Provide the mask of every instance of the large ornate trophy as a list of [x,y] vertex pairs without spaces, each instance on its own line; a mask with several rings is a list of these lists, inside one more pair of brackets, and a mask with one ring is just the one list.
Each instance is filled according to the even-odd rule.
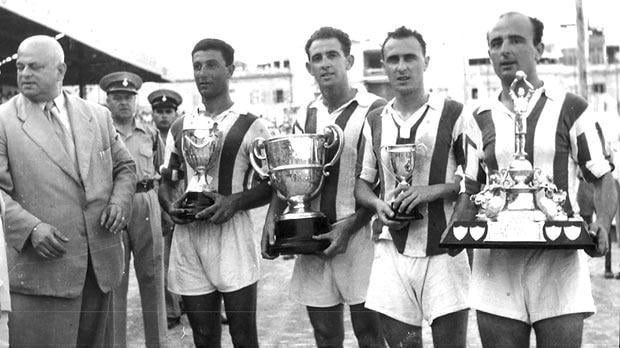
[[211,199],[202,194],[203,191],[216,191],[211,185],[212,178],[206,172],[213,167],[219,157],[223,140],[223,134],[218,128],[218,124],[211,118],[204,116],[199,116],[186,120],[190,123],[182,132],[182,149],[183,155],[188,165],[194,170],[194,174],[188,181],[185,197],[181,204],[181,208],[186,210],[184,218],[194,218],[197,213],[214,203]]
[[510,94],[514,102],[515,118],[515,152],[509,168],[489,173],[486,185],[481,192],[471,197],[472,201],[480,208],[475,220],[470,222],[456,221],[439,244],[444,247],[501,248],[553,248],[574,249],[594,247],[594,243],[583,221],[579,218],[569,218],[562,208],[567,197],[566,193],[555,186],[551,177],[544,174],[539,168],[534,168],[527,158],[525,147],[527,129],[526,125],[529,101],[534,91],[533,87],[527,80],[524,72],[518,71],[510,87]]
[[[254,141],[252,151],[256,157],[262,161],[266,161],[268,172],[260,167],[251,155],[251,164],[261,177],[270,179],[270,183],[279,197],[287,201],[288,206],[284,213],[277,218],[275,229],[275,244],[269,247],[268,253],[273,255],[286,254],[308,254],[320,252],[328,246],[329,242],[325,240],[316,240],[311,237],[329,231],[329,223],[325,214],[311,210],[309,206],[312,199],[316,197],[322,188],[325,177],[329,175],[328,168],[333,166],[340,157],[344,144],[343,132],[337,125],[331,125],[325,128],[324,134],[304,134],[279,136],[268,139],[258,138]],[[327,149],[338,146],[334,156],[326,163]]]
[[[395,178],[397,182],[397,186],[402,184],[411,185],[411,181],[416,161],[416,153],[419,148],[426,150],[425,144],[409,144],[387,145],[381,147],[381,161],[383,168]],[[422,215],[418,210],[416,206],[410,214],[396,212],[392,219],[401,221],[406,220],[416,220],[423,219]]]

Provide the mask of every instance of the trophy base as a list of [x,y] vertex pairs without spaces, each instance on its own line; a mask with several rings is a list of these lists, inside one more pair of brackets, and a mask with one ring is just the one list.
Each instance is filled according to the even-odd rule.
[[180,207],[186,211],[186,212],[180,216],[185,219],[195,219],[195,215],[206,208],[210,206],[215,202],[210,198],[202,194],[202,192],[195,192],[191,191],[187,193],[187,194]]
[[548,221],[533,221],[523,220],[518,222],[479,221],[465,222],[455,222],[440,242],[440,247],[455,248],[487,248],[510,249],[536,248],[543,249],[586,249],[595,247],[594,240],[588,231],[584,222],[580,220]]
[[275,232],[275,244],[269,246],[267,252],[272,255],[315,254],[324,250],[329,246],[330,242],[326,240],[315,240],[311,236],[322,234],[329,231],[329,224],[325,216],[314,216],[297,219],[281,219],[276,223]]
[[416,207],[414,208],[410,214],[404,213],[399,213],[394,210],[393,203],[389,206],[395,211],[395,215],[393,217],[389,218],[390,220],[401,221],[418,220],[422,220],[423,216]]

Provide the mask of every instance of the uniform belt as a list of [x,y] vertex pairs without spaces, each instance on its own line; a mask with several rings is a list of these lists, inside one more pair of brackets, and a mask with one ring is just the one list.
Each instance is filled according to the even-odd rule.
[[148,180],[144,180],[137,182],[136,191],[136,193],[146,192],[154,188],[154,180],[152,179],[146,179]]

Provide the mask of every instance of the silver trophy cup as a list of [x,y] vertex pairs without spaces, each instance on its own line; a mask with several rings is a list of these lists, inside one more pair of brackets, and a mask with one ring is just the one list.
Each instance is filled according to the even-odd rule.
[[[410,186],[416,162],[416,154],[419,148],[420,149],[426,150],[426,145],[419,143],[421,144],[409,144],[387,145],[381,147],[381,162],[385,171],[393,176],[397,182],[396,186],[403,184]],[[401,221],[404,220],[416,220],[423,219],[423,217],[416,206],[410,214],[396,212],[392,219]]]
[[[325,179],[329,174],[328,170],[339,160],[344,144],[343,132],[337,125],[330,125],[325,128],[324,134],[304,134],[281,136],[274,137],[267,140],[260,138],[255,139],[253,146],[252,166],[261,177],[268,178],[277,195],[288,203],[286,211],[277,218],[275,235],[276,239],[275,244],[269,252],[273,254],[302,254],[313,253],[323,250],[329,243],[312,239],[312,236],[326,232],[329,226],[326,216],[321,212],[313,211],[310,207],[310,203],[320,192]],[[327,162],[328,149],[332,149],[336,145],[336,151],[331,159]],[[257,164],[254,156],[262,161],[266,161],[267,171]]]
[[449,247],[498,248],[556,248],[567,249],[592,247],[594,244],[581,219],[569,217],[562,207],[568,195],[553,183],[553,178],[543,173],[541,169],[533,167],[525,150],[528,118],[533,106],[529,101],[536,91],[523,71],[517,71],[509,92],[514,105],[514,131],[515,151],[508,167],[490,172],[486,184],[479,193],[470,198],[480,209],[475,221],[455,221],[439,245]]
[[215,165],[220,153],[223,140],[223,134],[218,128],[218,124],[211,119],[206,117],[197,117],[192,120],[192,126],[197,127],[193,129],[184,129],[182,132],[182,149],[183,155],[187,163],[194,171],[194,175],[189,178],[185,196],[180,208],[187,210],[186,211],[185,217],[192,218],[199,212],[213,203],[211,199],[202,194],[203,191],[216,191],[211,185],[212,178],[206,173]]

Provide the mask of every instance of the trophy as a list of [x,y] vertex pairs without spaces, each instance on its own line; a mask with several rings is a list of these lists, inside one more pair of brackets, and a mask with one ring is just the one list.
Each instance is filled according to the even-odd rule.
[[534,87],[527,81],[526,74],[522,71],[518,71],[510,87],[510,95],[514,103],[515,119],[515,152],[509,167],[489,173],[486,186],[480,192],[470,198],[480,209],[474,221],[455,221],[442,240],[439,246],[448,247],[498,248],[550,248],[573,249],[594,247],[594,243],[583,221],[579,218],[568,217],[563,208],[567,193],[556,187],[551,176],[545,174],[538,168],[534,168],[528,159],[525,150],[529,101],[534,92]]
[[208,176],[206,172],[215,165],[220,153],[223,140],[223,134],[218,128],[218,124],[211,118],[204,116],[198,116],[186,120],[189,124],[187,129],[183,129],[182,134],[182,149],[183,155],[187,163],[194,171],[194,175],[189,179],[184,199],[181,203],[181,208],[185,210],[184,218],[194,218],[197,213],[209,206],[213,204],[213,200],[201,193],[204,191],[216,191],[211,186],[212,177]]
[[[344,145],[343,131],[336,124],[325,127],[324,134],[299,134],[273,137],[267,140],[260,138],[255,139],[252,148],[251,164],[260,177],[269,179],[278,197],[287,202],[287,209],[277,217],[275,229],[275,244],[269,247],[268,252],[273,255],[286,254],[310,254],[319,252],[325,249],[330,243],[325,240],[314,240],[312,236],[329,232],[329,222],[324,213],[314,211],[309,208],[310,201],[317,196],[323,185],[325,177],[329,175],[328,168],[332,167],[339,159]],[[336,151],[332,159],[326,164],[327,150],[337,146]],[[262,161],[266,160],[267,172],[257,164],[254,156]]]
[[[416,153],[418,148],[426,150],[426,145],[419,143],[421,144],[409,144],[387,145],[381,147],[381,158],[380,160],[385,170],[393,176],[397,181],[396,186],[403,184],[409,186],[412,178],[416,160]],[[423,215],[418,210],[416,206],[410,214],[395,211],[395,215],[391,219],[400,221],[409,220],[418,220],[423,219]],[[394,210],[393,202],[390,207]]]

